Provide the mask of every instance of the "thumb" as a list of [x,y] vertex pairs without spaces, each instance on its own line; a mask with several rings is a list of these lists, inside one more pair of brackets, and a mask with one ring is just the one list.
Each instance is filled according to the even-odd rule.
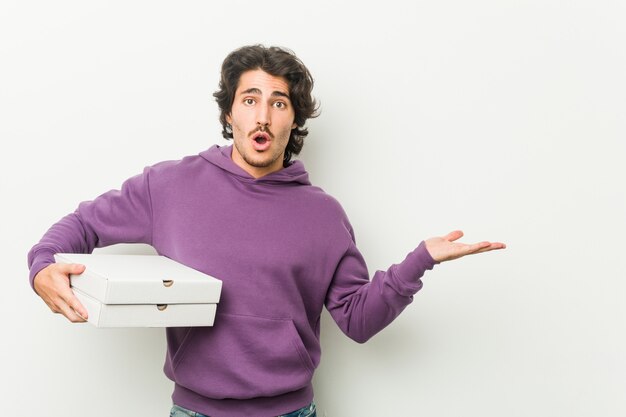
[[75,274],[82,274],[85,270],[86,269],[85,265],[79,264],[61,264],[60,271],[66,274],[66,275]]
[[446,240],[451,242],[459,239],[464,236],[464,233],[460,230],[456,230],[447,234],[444,238]]

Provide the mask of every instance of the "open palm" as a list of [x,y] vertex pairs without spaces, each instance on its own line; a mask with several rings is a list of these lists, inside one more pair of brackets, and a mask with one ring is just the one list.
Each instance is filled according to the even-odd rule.
[[452,260],[468,255],[486,252],[506,248],[506,244],[499,242],[492,242],[486,241],[470,244],[455,242],[464,235],[462,231],[458,230],[450,233],[442,237],[433,237],[425,241],[427,250],[435,261],[440,262]]

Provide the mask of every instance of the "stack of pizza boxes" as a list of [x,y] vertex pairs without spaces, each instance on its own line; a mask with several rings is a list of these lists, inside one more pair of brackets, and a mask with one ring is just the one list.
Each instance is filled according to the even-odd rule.
[[75,295],[88,311],[88,322],[98,327],[168,327],[213,326],[218,302],[220,298],[222,282],[215,278],[160,255],[77,254],[67,253],[57,253],[55,257],[56,262],[82,264],[86,266],[84,273],[70,276],[70,284]]

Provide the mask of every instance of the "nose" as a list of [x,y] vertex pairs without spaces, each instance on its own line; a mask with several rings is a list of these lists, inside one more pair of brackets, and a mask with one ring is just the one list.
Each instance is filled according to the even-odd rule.
[[269,126],[271,121],[270,118],[270,109],[268,105],[266,104],[262,104],[257,107],[257,124],[261,126],[265,126],[265,127]]

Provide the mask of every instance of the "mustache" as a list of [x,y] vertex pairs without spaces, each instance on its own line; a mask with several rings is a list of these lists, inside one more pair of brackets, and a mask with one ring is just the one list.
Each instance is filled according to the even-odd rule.
[[271,137],[269,138],[274,139],[274,135],[271,131],[268,126],[260,125],[262,126],[259,126],[255,129],[251,131],[250,130],[249,136],[253,136],[254,134],[258,132],[262,132],[266,133]]

